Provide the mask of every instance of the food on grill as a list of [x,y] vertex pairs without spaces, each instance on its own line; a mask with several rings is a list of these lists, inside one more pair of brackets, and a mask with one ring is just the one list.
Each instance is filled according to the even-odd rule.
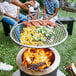
[[38,41],[35,41],[33,37],[35,36],[33,35],[37,35],[36,30],[37,28],[34,26],[30,27],[24,28],[23,29],[24,32],[19,35],[21,35],[20,39],[22,44],[31,45],[35,45],[39,44],[43,45],[44,44],[40,41],[36,42]]
[[31,21],[31,24],[34,26],[39,27],[41,25],[36,21]]
[[55,27],[56,27],[56,24],[48,20],[46,20],[47,25],[49,25]]
[[23,24],[27,27],[31,27],[32,26],[30,22],[28,21],[24,21]]
[[25,66],[26,67],[31,70],[37,71],[41,71],[45,69],[46,68],[50,67],[53,63],[55,59],[55,57],[52,51],[53,50],[51,50],[47,48],[43,49],[42,47],[42,49],[28,48],[28,50],[27,48],[23,54],[22,59],[22,61]]
[[42,20],[38,20],[37,23],[38,21],[40,25],[45,26],[48,24]]
[[[53,30],[54,29],[49,28],[45,26],[39,26],[38,28],[34,26],[30,27],[23,28],[24,33],[23,31],[21,34],[19,35],[21,35],[20,40],[22,44],[30,45],[34,45],[34,46],[38,45],[38,46],[42,45],[42,47],[45,43],[48,44],[52,42],[50,41],[53,41],[54,37],[53,37],[55,33]],[[49,43],[48,41],[49,39]],[[53,40],[51,40],[51,39],[52,39]]]
[[23,23],[24,25],[29,27],[34,26],[39,27],[40,25],[43,26],[49,25],[53,27],[56,27],[56,24],[48,20],[45,21],[41,20],[36,20],[38,21],[34,21],[28,22],[30,21],[24,21]]

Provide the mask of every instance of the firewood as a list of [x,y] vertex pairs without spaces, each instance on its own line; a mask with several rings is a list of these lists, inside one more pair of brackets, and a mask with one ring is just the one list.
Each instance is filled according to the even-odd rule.
[[30,69],[38,71],[40,69],[36,68],[43,65],[43,64],[47,64],[42,62],[36,64],[30,65],[27,67],[30,68]]

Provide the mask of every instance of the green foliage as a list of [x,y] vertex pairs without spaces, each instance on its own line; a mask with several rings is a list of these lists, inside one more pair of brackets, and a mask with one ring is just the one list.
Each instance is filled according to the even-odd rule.
[[76,2],[76,0],[67,0],[67,2],[72,2],[70,3],[75,2]]

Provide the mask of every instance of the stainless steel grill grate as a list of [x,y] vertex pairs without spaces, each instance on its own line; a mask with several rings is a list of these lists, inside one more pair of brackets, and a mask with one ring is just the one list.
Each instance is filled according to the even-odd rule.
[[61,24],[57,23],[56,24],[56,28],[53,28],[54,32],[55,30],[54,40],[50,43],[49,43],[46,45],[41,46],[41,45],[34,46],[30,45],[25,45],[18,41],[18,39],[16,35],[15,30],[17,27],[21,28],[21,25],[24,23],[19,23],[19,24],[15,26],[11,29],[10,36],[13,41],[19,45],[26,46],[24,47],[37,48],[47,48],[51,47],[56,46],[62,43],[67,39],[68,35],[67,31],[63,24],[59,23]]

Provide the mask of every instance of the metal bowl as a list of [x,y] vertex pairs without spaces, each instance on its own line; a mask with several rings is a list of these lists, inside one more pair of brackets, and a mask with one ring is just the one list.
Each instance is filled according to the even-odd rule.
[[[26,74],[34,76],[34,75],[38,75],[38,76],[42,75],[42,76],[46,75],[47,76],[47,74],[51,73],[52,76],[53,72],[54,74],[56,70],[57,72],[57,69],[60,63],[60,55],[56,49],[51,47],[52,48],[48,48],[51,49],[55,56],[55,59],[53,63],[49,68],[45,69],[42,71],[32,71],[26,67],[24,65],[22,62],[22,56],[24,52],[24,50],[25,52],[27,48],[25,47],[21,49],[17,55],[16,60],[16,62],[20,70],[22,71]],[[53,75],[55,76],[55,74]]]

